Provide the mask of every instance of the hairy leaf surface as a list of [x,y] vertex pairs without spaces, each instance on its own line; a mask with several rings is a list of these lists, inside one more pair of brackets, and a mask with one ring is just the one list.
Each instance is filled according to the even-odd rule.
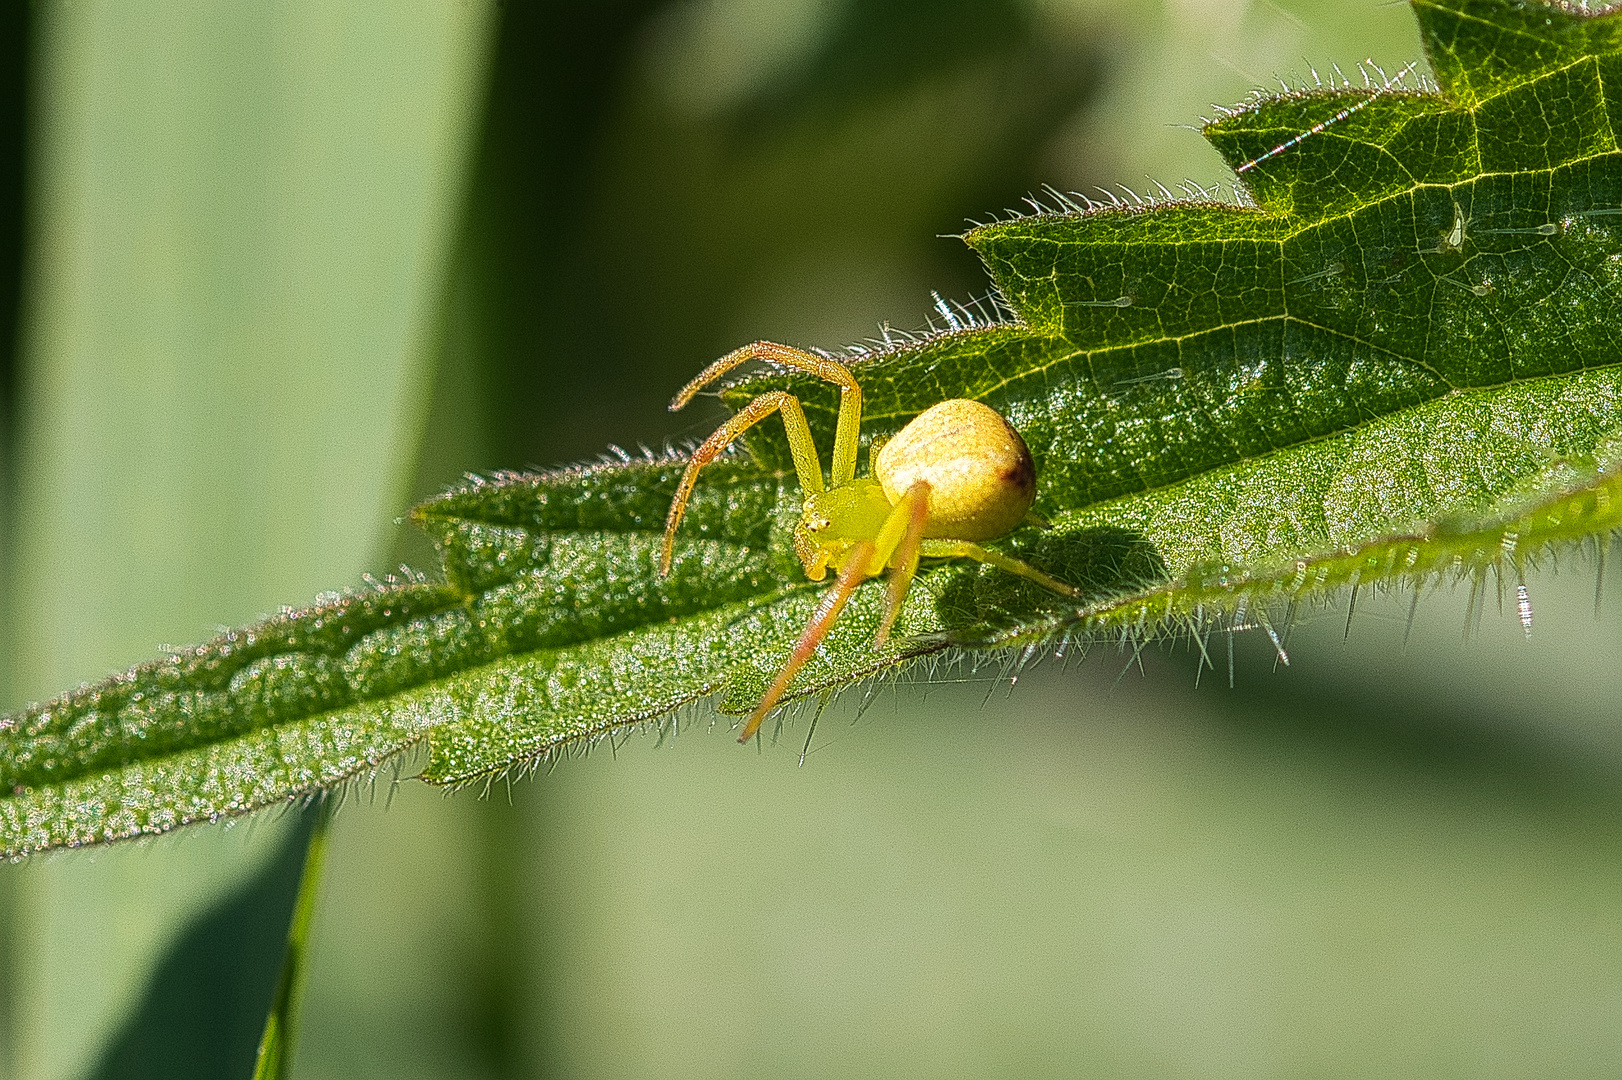
[[[953,314],[951,329],[852,358],[869,400],[864,440],[890,435],[935,401],[967,396],[997,407],[1021,430],[1038,463],[1038,512],[1052,527],[1019,529],[1002,546],[1078,586],[1083,600],[1065,600],[998,571],[945,563],[921,574],[889,649],[873,649],[880,586],[865,586],[792,693],[828,690],[942,648],[1038,644],[1073,635],[1151,634],[1268,623],[1269,611],[1351,586],[1420,582],[1430,575],[1515,575],[1542,550],[1603,538],[1622,523],[1622,153],[1622,17],[1518,0],[1414,0],[1436,86],[1409,72],[1388,84],[1327,86],[1254,101],[1205,129],[1247,188],[1246,199],[1077,208],[979,227],[968,234],[1014,317],[991,322]],[[0,728],[0,844],[10,853],[154,832],[331,784],[425,741],[427,780],[464,782],[721,694],[724,709],[747,709],[777,669],[822,592],[801,571],[787,542],[800,504],[780,429],[752,434],[749,452],[707,469],[683,528],[673,575],[656,575],[659,534],[683,461],[649,460],[469,483],[414,512],[444,554],[444,582],[395,582],[292,612],[8,718]],[[831,444],[834,391],[810,379],[770,374],[725,389],[729,404],[784,385],[802,396],[822,447]]]

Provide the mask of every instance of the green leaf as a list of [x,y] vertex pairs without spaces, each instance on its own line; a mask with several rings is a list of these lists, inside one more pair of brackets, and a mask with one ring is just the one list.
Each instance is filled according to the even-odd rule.
[[[1540,553],[1608,536],[1622,511],[1622,295],[1622,171],[1616,137],[1622,98],[1622,17],[1514,0],[1414,4],[1441,89],[1423,88],[1413,73],[1367,87],[1336,84],[1254,101],[1205,129],[1247,188],[1237,204],[1199,198],[1041,213],[969,232],[1014,318],[992,322],[959,310],[945,331],[874,349],[852,361],[869,400],[863,440],[893,434],[922,409],[949,396],[985,400],[1022,431],[1039,466],[1038,512],[1053,525],[1018,529],[1002,546],[1083,590],[1080,604],[988,568],[944,563],[919,577],[889,649],[873,649],[881,586],[867,584],[791,693],[814,695],[948,647],[1033,646],[1075,636],[1146,636],[1270,624],[1274,613],[1350,586],[1416,584],[1440,574],[1512,581]],[[462,783],[721,695],[724,710],[748,709],[777,668],[822,592],[804,579],[788,543],[800,501],[781,431],[762,427],[742,454],[705,471],[667,580],[654,570],[664,515],[684,462],[658,458],[472,483],[420,506],[414,516],[443,552],[445,583],[392,582],[237,632],[8,719],[0,761],[0,831],[10,852],[151,832],[332,783],[424,740],[429,781]],[[770,375],[726,388],[729,404],[786,385],[803,398],[820,446],[832,439],[834,393],[807,377]]]

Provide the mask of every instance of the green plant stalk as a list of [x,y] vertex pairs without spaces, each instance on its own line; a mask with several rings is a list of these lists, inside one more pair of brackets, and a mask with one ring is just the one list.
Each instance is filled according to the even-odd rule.
[[288,1076],[295,1049],[300,1005],[306,970],[307,951],[336,803],[335,799],[324,799],[309,839],[292,920],[289,926],[286,954],[258,1050],[253,1080],[284,1080]]

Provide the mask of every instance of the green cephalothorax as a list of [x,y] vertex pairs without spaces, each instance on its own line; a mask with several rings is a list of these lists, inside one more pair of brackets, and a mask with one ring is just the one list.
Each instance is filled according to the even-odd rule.
[[810,580],[824,580],[829,564],[837,561],[854,542],[876,538],[895,508],[883,488],[875,479],[855,479],[834,489],[807,494],[802,516],[794,532],[795,549]]

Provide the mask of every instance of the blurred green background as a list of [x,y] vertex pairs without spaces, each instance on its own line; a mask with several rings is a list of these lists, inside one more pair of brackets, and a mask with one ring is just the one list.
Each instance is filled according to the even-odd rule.
[[[398,515],[466,471],[551,465],[707,433],[714,415],[664,413],[670,392],[721,351],[759,337],[827,347],[926,324],[935,301],[983,295],[987,280],[954,234],[1042,187],[1223,181],[1227,172],[1189,124],[1259,85],[1369,58],[1394,72],[1420,51],[1407,8],[1370,0],[614,0],[125,4],[6,0],[0,33],[0,423],[4,430],[5,702],[11,707],[398,564],[433,565]],[[1058,657],[1010,682],[998,658],[843,696],[824,714],[803,767],[804,713],[758,753],[701,710],[677,736],[638,735],[529,777],[447,796],[409,780],[412,762],[345,791],[318,911],[297,1078],[742,1076],[1454,1077],[1613,1076],[1622,1070],[1622,753],[1617,603],[1596,606],[1594,560],[1572,556],[1531,579],[1538,624],[1530,639],[1494,605],[1469,626],[1464,590],[1426,593],[1408,634],[1408,597],[1361,597],[1356,612],[1309,612],[1282,670],[1264,642],[1238,638],[1234,690],[1179,650]],[[246,1075],[276,970],[305,816],[292,809],[137,844],[0,866],[0,1069],[19,1080]]]

